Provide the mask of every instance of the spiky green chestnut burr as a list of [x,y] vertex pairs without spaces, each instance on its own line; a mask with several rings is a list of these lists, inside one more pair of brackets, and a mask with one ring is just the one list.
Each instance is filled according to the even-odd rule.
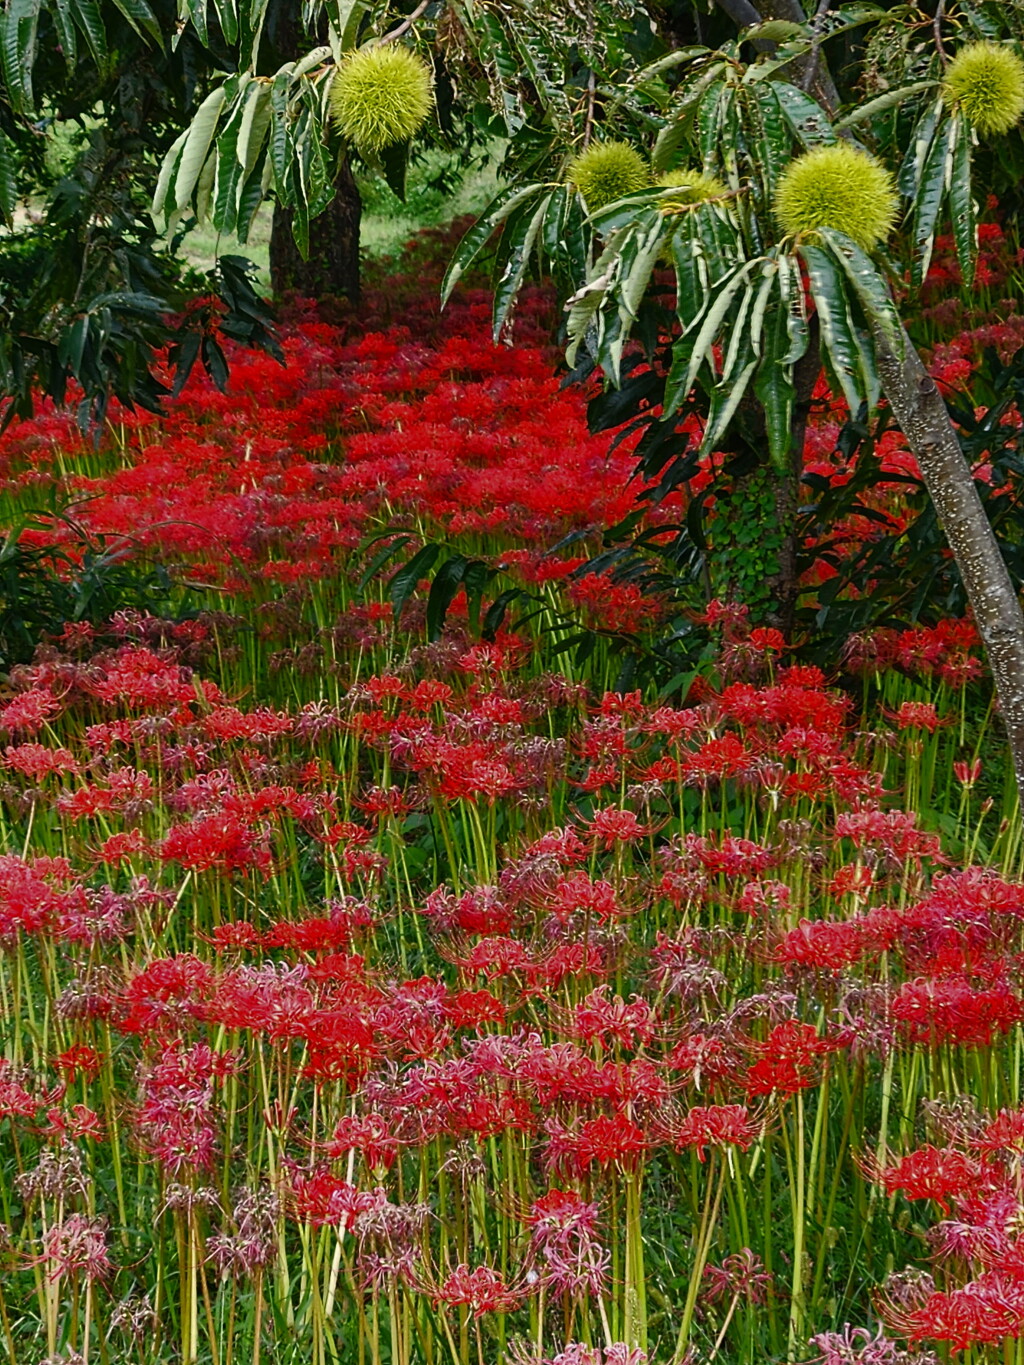
[[374,156],[389,147],[409,140],[421,129],[433,106],[433,81],[429,66],[411,50],[396,43],[359,49],[341,64],[333,80],[329,98],[331,114],[339,130],[361,153]]
[[1004,133],[1017,124],[1024,113],[1024,63],[1009,47],[987,42],[976,42],[963,47],[948,66],[941,86],[943,99],[948,108],[959,110],[967,121],[981,134]]
[[791,162],[779,179],[774,200],[775,216],[782,230],[788,235],[809,234],[823,227],[841,232],[869,252],[888,236],[895,222],[898,198],[892,176],[875,158],[844,141],[813,148]]
[[628,144],[620,141],[595,143],[574,160],[568,169],[568,179],[580,193],[589,212],[593,212],[622,197],[648,187],[651,182],[649,166],[641,154]]
[[673,213],[728,193],[728,186],[714,175],[698,171],[676,170],[660,176],[657,182],[658,186],[664,188],[678,188],[678,195],[667,196],[659,202],[659,207],[663,213]]

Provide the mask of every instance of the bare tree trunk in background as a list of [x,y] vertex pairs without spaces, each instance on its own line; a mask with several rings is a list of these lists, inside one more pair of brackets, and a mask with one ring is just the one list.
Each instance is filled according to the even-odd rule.
[[[359,244],[362,203],[348,160],[341,167],[336,184],[336,196],[324,212],[309,223],[309,260],[303,260],[294,241],[291,210],[274,207],[270,245],[270,270],[273,292],[278,295],[290,290],[314,298],[345,296],[354,303],[358,303],[360,288]],[[268,32],[272,40],[275,57],[281,62],[293,60],[303,52],[302,6],[295,0],[277,0],[268,10]],[[325,29],[315,37],[321,42],[327,41]]]
[[270,269],[272,288],[276,295],[292,290],[311,297],[345,296],[355,303],[359,301],[360,281],[359,245],[362,202],[349,163],[345,161],[339,174],[335,197],[326,210],[309,223],[309,258],[303,261],[292,234],[291,211],[274,206],[270,245]]

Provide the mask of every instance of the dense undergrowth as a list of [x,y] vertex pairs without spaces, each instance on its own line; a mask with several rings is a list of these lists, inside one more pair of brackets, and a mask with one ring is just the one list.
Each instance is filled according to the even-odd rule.
[[[294,302],[284,332],[288,364],[238,356],[226,395],[196,378],[163,418],[124,413],[96,446],[54,412],[9,430],[1,452],[9,519],[72,502],[75,520],[118,568],[154,559],[174,576],[162,616],[131,601],[109,621],[83,609],[10,670],[2,701],[0,1183],[5,1237],[0,1326],[11,1361],[478,1362],[634,1365],[638,1360],[904,1362],[933,1350],[1013,1361],[1024,1329],[1021,862],[1019,816],[973,626],[961,618],[881,628],[853,639],[828,676],[731,602],[688,608],[709,641],[701,667],[673,692],[613,691],[615,635],[654,633],[683,608],[601,575],[570,575],[635,501],[630,446],[587,434],[584,395],[559,387],[549,298],[535,290],[520,309],[514,348],[489,346],[487,295],[468,291],[439,318],[432,275],[445,245],[428,236],[356,317]],[[400,614],[374,563],[383,530],[444,542],[531,592],[531,620],[510,616],[483,637],[459,596],[438,639],[427,639],[422,595]],[[964,314],[934,352],[939,377],[967,393],[989,345],[1009,358],[1024,332],[1015,320],[980,329]],[[813,472],[841,481],[850,473],[835,445],[844,415],[823,391],[814,417]],[[867,517],[841,528],[851,540],[897,526],[904,508],[883,480]],[[25,543],[76,554],[66,521],[35,520]],[[600,628],[586,661],[563,646],[581,622]],[[906,473],[910,457],[888,433],[885,470]],[[588,531],[573,559],[547,551],[570,531]],[[920,326],[946,327],[934,298]]]

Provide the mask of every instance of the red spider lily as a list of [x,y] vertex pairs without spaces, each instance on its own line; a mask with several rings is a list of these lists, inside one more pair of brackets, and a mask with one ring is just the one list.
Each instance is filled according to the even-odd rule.
[[980,914],[1024,918],[1024,885],[1008,882],[991,868],[971,867],[935,878],[924,904],[944,913],[956,921],[969,922],[976,920]]
[[514,914],[496,887],[474,887],[457,898],[444,888],[438,888],[429,894],[424,904],[423,911],[435,928],[448,932],[460,930],[465,933],[492,936],[510,935],[515,922]]
[[201,732],[209,738],[221,742],[239,739],[254,740],[265,740],[288,734],[292,731],[294,724],[293,718],[285,713],[277,713],[262,707],[244,712],[236,707],[222,704],[214,707],[201,718]]
[[72,1213],[48,1229],[43,1238],[43,1254],[34,1260],[33,1264],[48,1266],[48,1279],[53,1283],[64,1276],[83,1274],[88,1281],[104,1280],[114,1269],[106,1245],[107,1223],[106,1218],[94,1218],[78,1213]]
[[[389,606],[355,606],[319,630],[325,602],[299,592],[252,614],[280,694],[300,693],[328,666],[341,686],[378,670],[344,700],[287,709],[242,700],[229,636],[240,628],[212,618],[179,633],[169,624],[126,614],[112,626],[117,646],[73,632],[12,678],[6,702],[51,697],[55,713],[8,737],[2,765],[11,829],[64,838],[69,861],[0,857],[0,926],[17,1000],[45,972],[54,1005],[34,1021],[44,1053],[122,1035],[100,1067],[115,1115],[140,1148],[142,1180],[167,1181],[176,1170],[189,1188],[166,1207],[200,1211],[208,1260],[224,1275],[265,1273],[282,1246],[276,1207],[266,1216],[215,1211],[219,1200],[194,1186],[209,1166],[232,1178],[244,1152],[262,1168],[271,1157],[291,1218],[344,1232],[344,1274],[359,1295],[397,1290],[397,1312],[427,1283],[420,1259],[442,1240],[435,1276],[465,1317],[491,1294],[524,1292],[471,1270],[483,1231],[472,1218],[442,1234],[436,1220],[339,1178],[358,1170],[390,1187],[445,1165],[442,1191],[465,1196],[483,1173],[499,1200],[510,1153],[523,1180],[545,1165],[579,1184],[513,1210],[521,1232],[507,1244],[569,1336],[589,1294],[616,1300],[608,1335],[621,1323],[622,1283],[598,1237],[601,1190],[666,1149],[748,1152],[765,1131],[751,1094],[784,1095],[815,1085],[831,1051],[856,1043],[855,1069],[875,1088],[871,1056],[940,1037],[966,1047],[1018,1026],[1024,889],[980,869],[934,878],[936,843],[883,789],[884,737],[853,732],[853,706],[813,668],[777,668],[771,685],[736,681],[721,691],[700,679],[688,709],[649,708],[638,692],[592,700],[578,684],[529,671],[530,643],[508,635],[474,646],[461,600],[445,639],[413,650],[408,667],[380,661],[394,653]],[[249,574],[301,586],[301,577],[333,573],[367,521],[402,509],[491,538],[513,524],[544,537],[555,524],[596,524],[622,490],[571,487],[597,448],[581,435],[579,394],[559,398],[539,353],[527,362],[454,337],[443,359],[397,328],[353,341],[316,322],[287,341],[308,385],[259,365],[223,400],[201,381],[182,398],[183,424],[124,419],[141,438],[116,475],[97,482],[88,515],[127,525],[163,499],[161,516],[182,526],[152,534],[178,561],[204,561],[225,582],[229,545]],[[969,1188],[946,1193],[955,1214],[929,1233],[949,1291],[959,1276],[993,1270],[1024,1283],[1024,1255],[1016,1248],[1018,1149],[1024,1145],[1017,1111],[963,1121],[956,1137],[936,1138],[982,1171]],[[104,1171],[97,1114],[15,1068],[0,1072],[0,1103],[22,1153],[41,1153],[70,1171],[79,1148]],[[968,677],[978,647],[972,628],[856,644],[889,668]],[[732,1222],[708,1230],[722,1263],[706,1274],[700,1298],[762,1291],[754,1255],[726,1256]],[[780,642],[743,615],[714,612],[735,653],[764,673]],[[860,1339],[853,1328],[829,1365],[914,1365],[895,1346]],[[451,803],[495,804],[482,821],[504,861],[473,886],[471,836],[480,822]],[[433,959],[434,940],[450,967],[413,980],[396,975],[401,921],[432,939],[401,959]],[[661,842],[623,878],[624,845],[656,832],[667,808],[698,833]],[[577,787],[616,786],[572,827],[536,833]],[[555,451],[547,399],[565,415],[560,437],[581,436],[551,484],[527,476]],[[450,832],[456,891],[427,884],[431,830]],[[564,582],[573,561],[550,562],[530,549],[507,556],[523,581]],[[613,1365],[637,1354],[620,1344],[558,1351],[559,1365]],[[737,789],[721,826],[684,787],[726,781]],[[244,1070],[235,1080],[206,1065],[199,1049],[229,1039]],[[49,1219],[64,1187],[85,1207],[85,1176],[45,1185]],[[841,414],[832,407],[811,434],[830,459]],[[123,1125],[117,1104],[133,1055],[145,1058]],[[312,887],[339,883],[353,893],[321,908],[305,904]],[[196,672],[222,651],[230,699]],[[129,879],[142,866],[164,880],[149,902]],[[834,1107],[845,1102],[853,1069],[835,1065]],[[677,1158],[663,1152],[656,1187],[668,1191]],[[884,436],[878,447],[893,472],[906,453]],[[89,1084],[86,1069],[54,1062],[60,1076]],[[183,866],[197,870],[168,916]]]
[[460,954],[439,945],[439,950],[447,959],[467,972],[483,974],[492,979],[503,976],[518,976],[533,986],[546,985],[554,988],[568,976],[584,972],[603,975],[606,970],[600,950],[595,944],[570,943],[561,945],[547,952],[534,954],[517,940],[506,937],[487,937]]
[[177,704],[193,702],[199,699],[212,704],[219,699],[219,690],[215,684],[193,677],[190,670],[145,648],[126,645],[107,660],[100,676],[90,681],[89,689],[95,697],[109,704],[122,703],[138,709],[155,708],[168,709]]
[[399,1140],[389,1130],[387,1123],[380,1115],[369,1114],[361,1117],[353,1116],[343,1118],[336,1124],[332,1138],[325,1146],[325,1154],[332,1159],[343,1156],[353,1149],[360,1152],[369,1168],[389,1170],[393,1166],[400,1149]]
[[927,1340],[949,1343],[953,1350],[967,1350],[976,1345],[995,1344],[1024,1334],[1024,1288],[1018,1279],[1005,1276],[997,1272],[989,1272],[977,1280],[948,1292],[934,1291],[918,1306],[904,1309],[883,1301],[879,1311],[889,1328],[914,1343]]
[[692,870],[672,868],[655,884],[654,889],[657,896],[665,899],[678,909],[704,903],[710,895],[710,879],[703,871],[697,872]]
[[1011,1152],[1024,1156],[1024,1109],[1011,1110],[1001,1109],[997,1115],[987,1123],[981,1133],[970,1141],[971,1149],[983,1154],[993,1154],[997,1152]]
[[883,641],[883,647],[889,647],[893,661],[903,670],[913,675],[937,676],[953,688],[961,688],[969,681],[979,676],[981,669],[980,660],[970,652],[980,644],[976,628],[972,622],[964,620],[960,621],[950,619],[939,622],[935,627],[907,629],[891,641]]
[[327,953],[319,957],[306,968],[307,978],[310,982],[343,984],[347,993],[354,999],[364,999],[368,1003],[377,997],[377,988],[368,981],[366,973],[366,958],[361,954]]
[[436,706],[443,706],[455,695],[452,687],[442,681],[431,679],[421,679],[411,690],[408,696],[409,703],[413,709],[426,711]]
[[735,877],[749,877],[758,875],[776,865],[780,860],[780,851],[766,847],[747,839],[729,835],[722,836],[720,844],[716,845],[709,839],[693,834],[685,836],[684,845],[687,857],[691,864],[696,863],[711,873]]
[[705,1161],[707,1147],[734,1146],[745,1152],[761,1134],[764,1125],[743,1104],[693,1106],[678,1120],[661,1121],[668,1138],[677,1149],[693,1148],[701,1162]]
[[212,1234],[207,1241],[208,1258],[217,1268],[221,1276],[252,1277],[263,1272],[275,1263],[280,1253],[278,1218],[281,1209],[279,1197],[268,1188],[242,1188],[235,1200],[231,1215],[236,1229],[233,1235],[223,1232]]
[[586,1202],[576,1192],[553,1189],[532,1204],[523,1221],[531,1228],[530,1249],[540,1260],[546,1282],[556,1294],[564,1294],[576,1298],[583,1294],[597,1295],[604,1290],[610,1256],[596,1239],[598,1204]]
[[686,754],[683,759],[682,766],[685,777],[688,781],[705,782],[715,780],[721,781],[740,774],[749,769],[753,756],[735,736],[728,734],[719,739],[709,739],[697,750]]
[[723,714],[736,720],[747,729],[759,724],[781,726],[788,732],[795,730],[811,733],[814,743],[827,747],[830,737],[840,735],[845,727],[849,703],[840,693],[824,690],[824,676],[816,669],[789,668],[784,671],[775,685],[761,688],[745,683],[735,683],[725,688],[716,701]]
[[655,1017],[649,1002],[633,996],[628,1004],[618,996],[608,1000],[606,986],[602,985],[586,996],[573,1012],[573,1030],[583,1042],[598,1042],[606,1046],[614,1041],[629,1049],[647,1046],[653,1038],[655,1029]]
[[482,939],[461,955],[451,954],[449,960],[470,974],[482,973],[492,979],[519,974],[527,974],[535,965],[535,960],[524,945],[516,940],[501,935]]
[[313,1021],[316,1011],[316,998],[307,983],[311,974],[304,966],[264,963],[260,967],[244,965],[215,979],[198,1014],[205,1019],[233,1029],[248,1029],[266,1034],[272,1039],[299,1038],[314,1027]]
[[549,1119],[545,1125],[548,1141],[544,1156],[545,1168],[581,1176],[593,1165],[604,1166],[616,1163],[624,1169],[635,1169],[651,1146],[650,1140],[640,1127],[623,1112],[613,1116],[601,1115],[570,1129],[556,1119]]
[[205,1003],[213,998],[215,984],[212,969],[193,954],[181,954],[174,958],[156,959],[129,981],[119,997],[117,1025],[121,1032],[145,1034],[177,1027],[202,1013]]
[[728,1296],[742,1296],[751,1304],[763,1304],[774,1281],[773,1273],[766,1270],[762,1260],[747,1247],[739,1252],[729,1255],[718,1265],[710,1264],[705,1267],[703,1277],[706,1284],[703,1294],[704,1301],[714,1303]]
[[735,1077],[742,1067],[738,1048],[721,1038],[695,1033],[677,1043],[666,1059],[666,1065],[682,1074],[698,1091],[708,1086],[716,1086]]
[[860,863],[842,865],[834,874],[827,883],[826,889],[830,895],[838,897],[849,895],[865,900],[870,893],[874,883],[874,871]]
[[199,817],[185,825],[173,826],[159,847],[159,856],[166,861],[176,861],[183,867],[198,871],[217,869],[228,871],[251,869],[268,872],[273,862],[264,831],[251,828],[236,817],[226,814],[212,814]]
[[124,833],[117,833],[109,836],[96,850],[96,859],[109,864],[118,864],[139,855],[149,855],[152,851],[151,844],[142,831],[137,829]]
[[397,818],[408,813],[410,806],[405,794],[395,785],[385,790],[379,787],[370,787],[361,798],[353,798],[352,805],[365,814]]
[[619,693],[606,690],[603,694],[597,710],[601,715],[610,717],[617,716],[637,720],[644,714],[645,707],[640,689],[627,693]]
[[19,1073],[8,1059],[0,1057],[0,1120],[7,1118],[32,1118],[41,1110],[53,1105],[62,1098],[65,1089],[63,1085],[35,1090],[29,1088],[33,1081],[27,1074]]
[[817,1084],[817,1058],[838,1050],[850,1041],[848,1036],[832,1038],[820,1037],[813,1026],[795,1021],[786,1021],[773,1028],[764,1043],[754,1043],[753,1047],[760,1057],[747,1068],[745,1085],[748,1095],[792,1094]]
[[76,1104],[68,1111],[53,1109],[47,1111],[47,1125],[43,1131],[48,1136],[64,1140],[68,1138],[75,1140],[88,1139],[101,1142],[105,1136],[103,1124],[98,1114],[87,1106],[82,1104]]
[[609,575],[589,573],[568,583],[565,596],[571,605],[581,610],[584,621],[603,630],[636,634],[645,632],[666,615],[668,607],[649,594],[645,594],[633,584],[615,582]]
[[1024,1018],[1024,1003],[1004,982],[989,989],[978,989],[967,979],[955,976],[944,980],[919,980],[903,983],[892,1004],[892,1012],[905,1036],[911,1041],[932,1047],[953,1044],[975,1047],[988,1047],[997,1034],[1006,1033]]
[[73,792],[62,794],[58,799],[56,805],[59,812],[67,821],[86,818],[110,812],[114,809],[114,800],[108,788],[84,786]]
[[298,1222],[306,1222],[315,1227],[331,1225],[350,1230],[359,1214],[373,1208],[380,1198],[378,1194],[360,1190],[348,1181],[334,1176],[326,1167],[319,1167],[308,1173],[292,1170],[290,1183],[284,1190],[284,1206],[288,1214]]
[[568,866],[585,860],[588,849],[572,826],[565,828],[557,828],[549,831],[527,847],[523,857],[540,857],[549,855],[555,857],[560,864]]
[[774,951],[773,955],[776,961],[835,972],[848,967],[861,958],[869,946],[863,924],[856,920],[842,922],[801,920],[797,927],[787,933]]
[[78,774],[81,770],[79,764],[70,751],[64,748],[53,748],[37,743],[24,743],[17,746],[7,746],[2,761],[3,765],[37,781],[56,773]]
[[954,777],[968,790],[972,789],[980,779],[982,772],[982,762],[980,758],[976,758],[969,763],[964,760],[955,761],[953,765]]
[[291,922],[282,921],[275,924],[262,934],[261,941],[264,948],[288,948],[304,952],[327,952],[349,949],[357,929],[373,925],[373,917],[368,907],[362,907],[358,918],[350,913],[337,917],[312,917]]
[[559,878],[552,890],[548,904],[561,923],[566,924],[573,915],[581,915],[601,923],[618,918],[627,913],[628,909],[623,903],[620,892],[609,882],[603,879],[594,881],[584,872],[578,871]]
[[12,939],[19,931],[34,934],[55,929],[65,917],[85,910],[87,903],[84,888],[74,882],[69,864],[65,860],[38,858],[27,861],[16,855],[0,855],[0,939]]
[[60,703],[52,693],[40,688],[22,692],[0,709],[0,729],[12,733],[35,734],[57,715],[60,709]]
[[[650,1059],[641,1057],[627,1063],[605,1062],[601,1067],[596,1069],[593,1078],[593,1095],[605,1099],[617,1108],[627,1109],[638,1104],[651,1108],[665,1105],[669,1099],[670,1087],[660,1069]],[[579,1098],[586,1099],[582,1093]]]
[[380,1052],[373,1029],[357,1011],[350,1008],[316,1012],[306,1017],[298,1027],[306,1041],[307,1058],[302,1071],[305,1076],[319,1080],[343,1080],[351,1086],[366,1074]]
[[936,859],[940,854],[940,842],[938,836],[920,831],[917,827],[915,816],[910,812],[886,811],[868,806],[849,812],[842,812],[836,817],[835,834],[837,839],[850,839],[858,849],[875,847],[899,864],[924,858]]
[[464,799],[475,800],[482,796],[492,806],[499,796],[505,796],[516,790],[519,780],[509,765],[495,758],[483,742],[461,746],[445,746],[445,751],[437,757],[438,774],[435,780],[439,794],[448,799]]
[[950,1148],[938,1148],[927,1144],[889,1166],[878,1169],[875,1176],[883,1185],[889,1195],[901,1189],[909,1200],[932,1199],[948,1215],[950,1198],[974,1189],[984,1178],[991,1178],[993,1172],[983,1162]]
[[418,1057],[426,1057],[438,1055],[450,1043],[451,1031],[445,1016],[444,1006],[447,998],[447,990],[443,983],[427,976],[415,981],[404,982],[392,989],[375,1011],[374,1026],[378,1034],[392,1043],[394,1050]]
[[591,1235],[595,1233],[599,1210],[597,1204],[585,1201],[579,1193],[575,1191],[552,1188],[548,1193],[535,1200],[524,1217],[524,1222],[533,1229],[534,1236],[541,1238],[568,1232],[581,1232]]
[[702,725],[705,719],[697,708],[686,708],[678,710],[664,706],[653,710],[641,721],[641,727],[646,733],[663,736],[677,742],[682,736],[691,737]]
[[455,1028],[481,1028],[484,1024],[491,1023],[501,1026],[505,1022],[507,1013],[506,1006],[488,990],[475,990],[465,990],[457,992],[444,1005],[445,1016]]
[[[573,785],[583,791],[594,794],[619,786],[622,779],[622,771],[620,766],[612,763],[607,763],[602,766],[590,766],[582,778],[574,781]],[[615,837],[614,832],[611,837],[614,843]]]
[[[781,757],[790,757],[823,769],[842,760],[842,750],[839,738],[834,734],[803,726],[789,725],[773,745],[774,751]],[[790,774],[790,776],[800,776],[809,774]]]
[[642,782],[654,782],[664,785],[679,781],[681,777],[681,771],[679,761],[666,755],[654,761],[640,771],[639,777]]
[[211,943],[218,953],[236,949],[249,949],[261,946],[263,939],[261,932],[253,925],[244,920],[216,926],[210,935],[204,937],[207,942]]
[[562,1042],[540,1047],[538,1040],[518,1057],[514,1075],[522,1082],[527,1084],[541,1106],[548,1109],[556,1100],[563,1098],[593,1102],[596,1096],[598,1066],[576,1043]]
[[699,623],[712,628],[722,627],[727,634],[738,632],[746,636],[748,630],[749,607],[741,603],[728,603],[716,598],[707,604],[704,615],[698,618]]
[[410,696],[410,690],[406,682],[401,677],[385,674],[369,678],[361,685],[359,691],[367,696],[375,706],[388,699],[405,700]]
[[934,706],[929,703],[906,701],[901,704],[897,712],[890,716],[899,730],[920,729],[933,733],[941,727],[951,723],[950,718],[941,718],[937,713]]
[[75,1044],[54,1058],[54,1066],[67,1075],[69,1082],[73,1083],[80,1074],[89,1082],[95,1080],[104,1065],[104,1056],[89,1045]]
[[811,1337],[809,1344],[818,1348],[823,1353],[814,1359],[814,1365],[892,1365],[901,1365],[905,1355],[895,1342],[887,1338],[881,1328],[874,1336],[865,1328],[855,1328],[846,1323],[842,1332],[823,1332]]
[[184,1171],[209,1169],[213,1164],[217,1143],[214,1082],[231,1074],[237,1068],[237,1058],[230,1054],[215,1052],[202,1042],[189,1047],[167,1048],[154,1063],[141,1067],[142,1098],[135,1115],[135,1130],[142,1143],[173,1179]]
[[1014,1260],[1014,1249],[1004,1227],[977,1226],[972,1222],[950,1219],[944,1219],[929,1230],[929,1239],[935,1259],[940,1262],[954,1259],[964,1263],[979,1262],[986,1267],[1001,1264],[1005,1269]]
[[433,1284],[420,1279],[416,1287],[428,1295],[436,1308],[442,1303],[452,1306],[466,1305],[471,1309],[476,1319],[490,1313],[508,1313],[517,1309],[531,1291],[529,1286],[512,1287],[490,1266],[480,1265],[471,1269],[468,1264],[460,1263],[439,1283]]
[[780,881],[767,879],[755,879],[744,886],[736,902],[736,907],[739,911],[754,916],[759,915],[768,916],[788,910],[793,892],[788,885]]
[[781,653],[786,647],[785,638],[779,630],[773,628],[757,627],[751,631],[748,641],[751,648],[761,653]]
[[596,977],[607,976],[609,968],[604,951],[595,943],[570,942],[561,944],[539,958],[528,972],[529,983],[537,990],[558,988],[568,977],[577,978],[584,974]]

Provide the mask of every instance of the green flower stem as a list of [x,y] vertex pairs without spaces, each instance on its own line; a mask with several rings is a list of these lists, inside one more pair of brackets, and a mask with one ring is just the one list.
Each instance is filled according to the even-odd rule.
[[700,1223],[694,1245],[694,1254],[681,1323],[672,1359],[673,1365],[677,1365],[684,1360],[691,1330],[693,1318],[706,1264],[709,1256],[728,1171],[727,1163],[719,1153],[712,1152],[708,1159],[706,1193]]
[[636,1346],[647,1352],[647,1319],[643,1237],[641,1217],[643,1173],[642,1169],[627,1176],[624,1181],[625,1197],[625,1225],[626,1245],[624,1275],[624,1339],[628,1346]]
[[794,1097],[796,1133],[794,1139],[790,1139],[788,1124],[784,1119],[780,1124],[789,1175],[792,1221],[792,1270],[787,1358],[789,1362],[795,1361],[798,1345],[802,1345],[803,1327],[806,1308],[804,1290],[804,1256],[806,1205],[805,1130],[804,1097],[801,1090]]

